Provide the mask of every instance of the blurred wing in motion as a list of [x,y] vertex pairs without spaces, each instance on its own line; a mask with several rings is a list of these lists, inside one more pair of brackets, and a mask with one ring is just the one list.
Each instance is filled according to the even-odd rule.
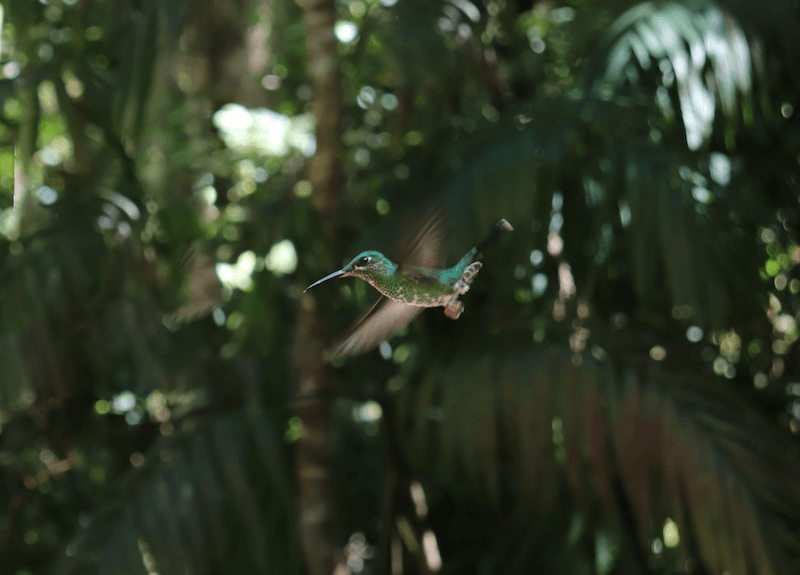
[[408,305],[383,296],[326,350],[324,358],[328,361],[355,356],[370,350],[402,328],[408,325],[424,308]]
[[403,240],[403,246],[397,261],[401,271],[404,265],[431,268],[444,268],[447,252],[446,240],[449,234],[450,226],[449,211],[444,203],[440,200],[431,203],[424,211],[423,215],[415,220],[403,230],[400,236]]
[[[331,361],[335,359],[355,356],[370,350],[408,324],[422,311],[422,307],[411,306],[383,296],[343,334],[338,337],[325,354],[326,360]],[[400,235],[406,238],[398,260],[398,273],[408,272],[408,266],[433,268],[438,269],[444,267],[446,256],[446,241],[449,231],[448,211],[442,201],[434,201],[424,210],[423,215],[407,225]]]

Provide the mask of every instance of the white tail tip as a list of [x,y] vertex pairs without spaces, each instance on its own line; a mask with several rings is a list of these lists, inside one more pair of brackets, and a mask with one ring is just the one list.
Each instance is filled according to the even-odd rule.
[[503,219],[501,219],[498,223],[497,225],[502,227],[506,230],[509,231],[513,231],[513,227],[511,225],[507,220]]

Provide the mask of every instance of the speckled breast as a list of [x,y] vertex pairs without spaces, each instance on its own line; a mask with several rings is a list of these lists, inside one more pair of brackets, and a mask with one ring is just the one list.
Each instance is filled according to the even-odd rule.
[[398,282],[386,280],[382,281],[376,280],[372,285],[385,296],[409,305],[420,307],[436,307],[445,305],[458,295],[452,287],[440,284],[424,284],[412,281]]

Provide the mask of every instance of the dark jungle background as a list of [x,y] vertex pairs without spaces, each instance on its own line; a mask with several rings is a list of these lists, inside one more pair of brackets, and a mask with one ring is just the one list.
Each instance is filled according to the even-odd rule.
[[[794,1],[458,0],[4,0],[0,60],[0,574],[466,573],[786,575],[800,572],[800,237],[800,26]],[[321,349],[375,300],[375,291],[352,278],[301,291],[365,248],[389,249],[401,229],[435,196],[451,206],[451,264],[504,216],[516,228],[491,249],[457,323],[431,309],[376,351],[332,366],[321,361]]]

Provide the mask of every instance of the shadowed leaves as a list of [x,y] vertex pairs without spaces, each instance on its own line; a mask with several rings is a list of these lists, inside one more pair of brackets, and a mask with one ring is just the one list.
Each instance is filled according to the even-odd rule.
[[[787,457],[788,445],[759,414],[711,379],[671,372],[652,362],[596,361],[586,353],[576,367],[574,354],[553,349],[519,355],[489,354],[443,366],[422,378],[421,386],[398,396],[400,430],[410,460],[424,472],[439,474],[458,485],[464,474],[476,491],[486,493],[499,505],[507,493],[518,493],[542,514],[569,513],[569,508],[554,509],[568,501],[580,516],[630,536],[629,543],[651,550],[653,540],[659,539],[659,550],[643,560],[654,565],[683,564],[690,559],[715,572],[773,574],[789,572],[799,550],[795,536],[800,525],[800,474]],[[678,537],[663,535],[668,519],[676,524]],[[571,496],[566,500],[558,495],[565,480]],[[509,466],[515,471],[499,479],[503,466]]]
[[121,485],[114,503],[96,514],[89,525],[67,549],[67,555],[58,572],[64,574],[94,572],[101,574],[145,573],[155,571],[167,574],[188,573],[247,572],[296,573],[299,555],[299,544],[287,474],[283,464],[280,444],[270,421],[261,414],[233,413],[225,416],[185,423],[189,433],[162,440],[145,456],[142,468],[131,472]]

